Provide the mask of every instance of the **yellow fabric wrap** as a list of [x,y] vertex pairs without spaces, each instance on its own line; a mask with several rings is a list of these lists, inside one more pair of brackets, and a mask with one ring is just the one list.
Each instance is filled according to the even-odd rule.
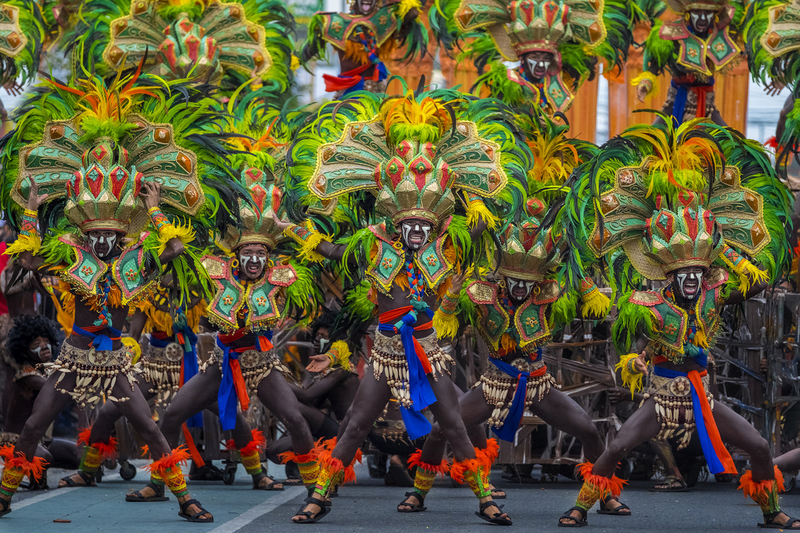
[[653,74],[649,72],[645,71],[642,74],[634,78],[631,83],[632,86],[636,87],[643,82],[646,81],[650,82],[650,88],[648,89],[647,96],[650,96],[658,91],[658,84],[657,77]]
[[719,256],[725,263],[729,270],[736,274],[739,281],[738,290],[745,295],[752,285],[769,281],[768,274],[754,265],[746,259],[742,258],[738,265],[734,265],[723,253]]
[[467,221],[468,227],[473,228],[482,219],[487,225],[488,229],[495,229],[499,223],[499,219],[493,215],[485,205],[483,201],[479,199],[475,199],[471,198],[467,204],[466,209]]
[[450,314],[444,313],[441,309],[437,309],[434,315],[432,323],[437,334],[438,338],[452,338],[457,334],[459,323],[458,319],[455,314]]
[[190,225],[181,225],[167,224],[161,228],[158,234],[160,245],[157,252],[160,256],[164,251],[167,244],[171,239],[176,238],[180,239],[182,243],[187,244],[193,241],[195,237],[195,234]]
[[631,353],[626,355],[621,356],[620,361],[616,366],[615,369],[620,370],[624,386],[629,388],[631,391],[632,399],[635,392],[642,390],[643,384],[643,374],[637,372],[634,365],[631,361],[639,357],[640,354],[635,353]]
[[131,360],[131,364],[136,364],[140,358],[142,353],[141,348],[139,344],[136,340],[131,337],[122,337],[121,342],[129,351],[132,355]]
[[38,235],[29,236],[25,235],[20,235],[15,242],[9,245],[4,253],[7,255],[18,255],[29,250],[34,256],[38,253],[41,247],[41,237]]
[[285,230],[283,234],[295,241],[299,246],[297,255],[302,261],[319,263],[326,259],[314,250],[322,241],[331,242],[331,237],[318,231],[311,224],[309,220],[302,226],[311,233],[304,239],[299,237],[293,232]]
[[328,353],[334,355],[333,360],[334,365],[338,365],[346,370],[350,371],[350,360],[351,352],[348,345],[345,341],[340,340],[333,343]]

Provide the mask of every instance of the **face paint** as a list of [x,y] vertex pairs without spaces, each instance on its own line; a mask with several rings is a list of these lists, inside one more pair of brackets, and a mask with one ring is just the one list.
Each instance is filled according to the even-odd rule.
[[[95,254],[99,256],[109,254],[113,249],[115,245],[117,239],[116,235],[108,237],[102,235],[98,236],[91,236],[90,234],[89,238],[92,249]],[[108,245],[108,250],[106,254],[102,254],[97,251],[97,245]]]
[[262,257],[249,255],[242,255],[240,261],[243,267],[247,268],[248,263],[252,261],[260,263],[263,268],[266,263],[266,257]]
[[328,339],[323,338],[319,339],[319,349],[320,353],[325,353],[326,350],[325,350],[330,341],[329,340],[329,339]]
[[[691,299],[695,298],[699,294],[703,276],[703,272],[679,272],[675,277],[678,283],[678,288],[679,292],[684,298]],[[689,285],[687,294],[687,284]]]
[[[421,248],[424,243],[428,241],[432,227],[428,224],[422,223],[415,221],[413,222],[403,222],[401,225],[401,229],[404,242],[410,248],[414,250]],[[422,237],[419,242],[412,242],[410,238],[413,231],[416,234],[422,233]]]
[[[536,283],[532,281],[527,281],[519,280],[508,278],[507,282],[509,290],[509,294],[514,298],[521,301],[527,298],[531,293]],[[518,288],[524,288],[524,295],[520,297],[517,296],[516,292]]]
[[691,24],[694,29],[698,31],[704,31],[708,29],[710,25],[711,19],[711,15],[705,12],[691,11],[690,14],[690,18]]
[[546,59],[538,58],[531,56],[527,56],[526,59],[528,69],[531,75],[538,78],[543,77],[547,74],[551,61]]
[[52,345],[48,344],[44,346],[40,346],[36,348],[31,350],[31,352],[35,353],[38,357],[43,349],[45,349],[52,352],[51,346]]

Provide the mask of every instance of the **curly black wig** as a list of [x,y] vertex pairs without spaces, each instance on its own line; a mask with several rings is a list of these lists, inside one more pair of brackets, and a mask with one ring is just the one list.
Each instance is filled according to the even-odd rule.
[[55,358],[59,337],[57,324],[43,315],[29,315],[25,314],[15,318],[7,340],[7,346],[10,356],[17,362],[21,364],[27,361],[29,353],[28,347],[33,340],[38,337],[43,337],[49,340]]

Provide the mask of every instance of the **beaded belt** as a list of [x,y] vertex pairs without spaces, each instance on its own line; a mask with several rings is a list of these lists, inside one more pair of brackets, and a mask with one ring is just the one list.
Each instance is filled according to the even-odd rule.
[[[481,377],[479,381],[487,404],[495,408],[487,423],[490,427],[498,428],[503,426],[508,415],[517,388],[518,380],[501,371],[491,363],[488,369]],[[531,375],[527,381],[525,400],[525,407],[529,409],[535,400],[540,401],[556,383],[554,378],[547,372],[544,362],[540,360],[534,362],[527,358],[516,358],[510,364],[522,372],[533,374],[545,367],[545,372],[538,376]]]
[[[61,349],[60,355],[56,361],[44,364],[44,368],[50,373],[57,372],[61,374],[58,378],[55,387],[58,391],[69,395],[81,406],[95,406],[102,401],[102,396],[106,396],[110,401],[121,402],[129,400],[129,396],[115,397],[113,393],[117,378],[121,375],[127,378],[133,391],[133,385],[136,381],[131,364],[131,356],[126,346],[116,350],[81,349],[64,342]],[[70,390],[58,386],[67,374],[75,374],[76,380],[74,387]]]

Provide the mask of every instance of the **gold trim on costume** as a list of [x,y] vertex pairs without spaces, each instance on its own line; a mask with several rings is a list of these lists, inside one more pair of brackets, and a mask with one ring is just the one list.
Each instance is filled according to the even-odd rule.
[[[654,398],[656,414],[661,425],[661,429],[655,440],[666,440],[677,434],[682,427],[684,432],[679,441],[678,450],[685,448],[689,443],[692,434],[696,427],[690,380],[686,377],[682,376],[672,379],[652,375],[649,388],[645,395],[645,400],[651,397]],[[712,410],[714,406],[713,396],[708,392],[709,379],[707,375],[701,378],[709,404]]]
[[[49,373],[57,372],[61,374],[58,378],[55,387],[58,391],[71,396],[81,407],[88,406],[93,407],[100,403],[104,396],[109,400],[115,402],[122,402],[130,400],[130,396],[118,397],[113,396],[113,392],[117,379],[121,375],[128,379],[132,391],[136,380],[133,372],[130,354],[125,346],[117,350],[98,351],[93,348],[89,349],[81,349],[64,342],[58,359],[51,363],[44,363],[44,367]],[[75,387],[71,390],[58,387],[65,375],[74,373],[76,377]]]

